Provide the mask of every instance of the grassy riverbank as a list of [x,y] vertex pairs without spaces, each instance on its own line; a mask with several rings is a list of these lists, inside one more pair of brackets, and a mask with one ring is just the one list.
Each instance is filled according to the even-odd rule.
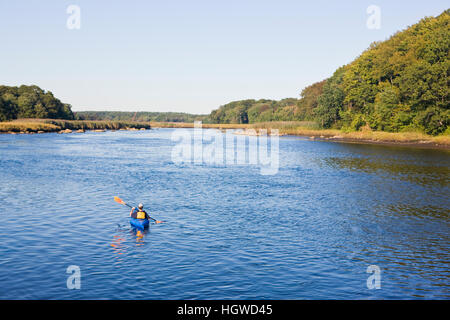
[[[401,132],[397,133],[366,130],[347,132],[335,129],[319,129],[314,122],[300,121],[287,121],[285,122],[265,122],[250,124],[202,124],[202,128],[211,128],[223,130],[230,129],[241,129],[245,130],[250,129],[267,129],[269,134],[274,129],[278,129],[281,135],[290,135],[305,136],[311,139],[376,144],[401,145],[419,147],[446,149],[450,149],[450,135],[446,134],[437,136],[432,136],[419,132]],[[56,132],[67,133],[73,131],[98,130],[134,130],[156,128],[193,128],[195,123],[173,122],[143,122],[121,121],[103,121],[36,119],[20,119],[8,122],[0,122],[0,133],[35,133]]]
[[21,119],[8,122],[0,122],[0,133],[33,133],[56,132],[75,130],[110,130],[133,129],[151,129],[151,125],[147,122],[117,121],[99,121],[77,120],[64,120],[42,119]]
[[[290,135],[305,136],[311,139],[318,139],[336,141],[343,141],[360,143],[399,145],[418,147],[446,149],[450,149],[450,135],[446,134],[437,136],[433,136],[418,132],[397,132],[399,133],[376,131],[366,130],[347,132],[335,129],[319,129],[314,122],[302,121],[287,121],[285,122],[265,122],[250,124],[203,124],[202,128],[229,129],[266,129],[270,133],[272,129],[278,129],[280,134],[285,135]],[[194,123],[164,122],[151,122],[151,126],[157,128],[194,128]]]

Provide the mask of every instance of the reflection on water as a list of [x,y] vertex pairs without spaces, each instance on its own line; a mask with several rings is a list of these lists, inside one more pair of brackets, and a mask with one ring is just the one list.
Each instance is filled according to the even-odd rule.
[[441,221],[447,221],[450,217],[450,207],[441,207],[430,205],[418,208],[407,204],[399,204],[397,205],[388,205],[387,208],[388,211],[396,214],[401,215],[411,216],[417,219],[427,219],[428,221],[432,220]]
[[113,243],[111,243],[111,247],[113,247],[114,253],[118,255],[121,255],[125,253],[126,249],[126,248],[123,244],[124,238],[118,235],[115,235],[114,238]]
[[150,232],[150,228],[145,228],[144,230],[134,229],[133,230],[134,235],[135,233],[136,241],[136,245],[139,246],[144,244],[144,236],[148,234]]
[[385,264],[384,275],[397,284],[399,290],[411,293],[411,297],[420,298],[436,297],[434,291],[424,284],[428,282],[436,283],[436,287],[443,288],[443,297],[450,297],[448,286],[450,278],[449,262],[450,224],[450,153],[445,151],[384,148],[360,145],[351,147],[352,153],[342,152],[342,146],[336,148],[335,155],[319,158],[318,166],[323,169],[328,168],[342,172],[341,181],[348,181],[351,176],[360,178],[362,183],[354,183],[351,190],[348,185],[339,184],[343,189],[339,194],[359,199],[358,206],[366,208],[368,215],[362,216],[351,216],[350,233],[361,240],[353,246],[343,250],[345,259],[371,261],[368,257],[374,257]]
[[[131,243],[128,241],[134,237],[135,240],[134,246],[140,246],[144,245],[145,241],[145,237],[149,234],[151,228],[148,228],[141,230],[135,228],[127,229],[124,228],[119,225],[118,231],[121,234],[114,235],[112,243],[110,245],[113,249],[114,254],[116,255],[115,258],[117,259],[116,263],[119,264],[123,261],[122,255],[126,254],[129,251]],[[126,235],[130,236],[128,240],[127,239]]]
[[450,182],[450,169],[448,166],[430,165],[425,165],[418,163],[411,163],[407,161],[402,161],[400,162],[395,160],[358,157],[350,157],[346,158],[342,157],[331,157],[323,159],[324,164],[337,169],[346,169],[373,174],[381,175],[386,178],[391,179],[398,179],[407,181],[422,185],[433,185],[437,186],[448,187]]

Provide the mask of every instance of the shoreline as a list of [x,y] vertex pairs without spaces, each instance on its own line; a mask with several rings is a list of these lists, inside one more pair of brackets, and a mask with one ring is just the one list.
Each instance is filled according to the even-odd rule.
[[[346,143],[394,146],[427,149],[450,150],[450,135],[435,136],[431,136],[416,132],[403,132],[397,133],[377,131],[369,131],[345,132],[335,129],[321,129],[301,127],[301,122],[297,123],[293,122],[264,122],[266,123],[242,124],[202,124],[202,129],[217,129],[223,131],[229,129],[242,129],[244,130],[236,134],[255,136],[255,131],[257,132],[256,136],[260,135],[258,131],[262,129],[267,130],[268,135],[272,135],[272,130],[279,130],[279,136],[299,136],[308,138],[313,141],[325,141]],[[155,128],[194,128],[194,123],[172,122],[142,122],[120,121],[99,121],[77,120],[37,119],[20,119],[8,122],[0,122],[0,134],[31,134],[54,133],[66,134],[67,133],[82,133],[87,131],[98,132],[104,132],[108,130],[117,131],[137,131]]]
[[103,132],[107,130],[132,130],[151,129],[150,123],[146,122],[120,121],[99,121],[77,120],[42,119],[19,119],[14,121],[4,122],[0,122],[0,133],[7,134],[27,134],[58,133],[68,133],[77,132],[81,133],[85,131]]
[[[312,129],[301,127],[291,123],[273,122],[268,122],[264,123],[244,124],[202,124],[202,128],[223,130],[230,129],[244,129],[238,134],[253,136],[260,136],[246,130],[251,129],[258,130],[263,129],[267,129],[268,135],[271,135],[271,129],[279,129],[279,136],[298,136],[308,138],[310,140],[346,143],[391,146],[407,147],[419,149],[427,149],[450,150],[450,136],[439,136],[435,137],[415,132],[394,133],[390,132],[372,131],[345,132],[335,129]],[[194,128],[194,123],[183,123],[169,122],[165,123],[157,122],[151,122],[152,128]]]
[[314,139],[308,139],[311,140],[329,142],[348,143],[352,144],[373,145],[385,146],[396,147],[405,147],[417,149],[424,149],[445,150],[450,151],[450,145],[444,144],[437,144],[432,142],[408,141],[401,142],[377,140],[368,140],[360,139],[362,140],[347,138],[320,138],[315,137]]

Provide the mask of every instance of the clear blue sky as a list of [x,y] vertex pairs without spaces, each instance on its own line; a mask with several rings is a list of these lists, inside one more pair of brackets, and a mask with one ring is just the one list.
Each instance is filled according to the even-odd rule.
[[[74,110],[175,111],[198,113],[207,113],[223,104],[237,99],[254,98],[280,99],[287,97],[298,97],[301,90],[306,86],[330,76],[336,68],[351,61],[374,41],[381,40],[427,16],[436,16],[449,7],[449,2],[437,0],[417,1],[393,0],[289,1],[240,0],[214,1],[137,1],[53,0],[47,1],[1,0],[0,5],[0,84],[8,85],[35,84],[52,92],[64,102],[72,104]],[[66,27],[67,7],[73,3],[81,8],[81,30],[70,30]],[[366,27],[367,7],[373,4],[381,7],[381,30],[371,30]]]

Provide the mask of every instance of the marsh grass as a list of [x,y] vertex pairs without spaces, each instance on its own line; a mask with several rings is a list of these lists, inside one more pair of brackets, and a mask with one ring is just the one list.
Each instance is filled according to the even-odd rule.
[[[367,129],[360,131],[355,131],[347,132],[336,129],[319,129],[318,125],[314,122],[304,121],[282,121],[278,122],[265,122],[249,124],[202,124],[202,128],[229,129],[267,129],[269,133],[274,129],[278,129],[280,134],[315,137],[337,140],[361,141],[360,142],[403,144],[434,145],[442,146],[446,148],[450,146],[450,135],[448,132],[439,136],[432,136],[419,132],[400,132],[394,133],[390,132],[374,131]],[[138,129],[142,128],[149,129],[152,127],[163,128],[193,128],[195,123],[169,122],[143,122],[121,121],[106,121],[72,120],[36,119],[20,119],[8,122],[0,122],[0,132],[6,133],[9,132],[56,132],[67,129],[74,130],[116,130],[132,128]]]
[[130,128],[140,129],[141,128],[150,129],[151,127],[148,122],[115,121],[93,121],[71,120],[38,119],[20,119],[8,122],[0,122],[0,132],[36,132],[40,131],[47,132],[56,132],[67,129],[74,130],[116,130]]
[[394,143],[417,144],[438,144],[450,147],[450,135],[431,136],[420,132],[393,132],[373,131],[369,130],[345,132],[337,129],[327,129],[323,130],[311,129],[300,127],[292,129],[283,129],[279,131],[286,134],[318,137],[324,137],[334,139],[374,142]]
[[[150,122],[151,127],[162,128],[194,128],[194,123],[176,122]],[[232,129],[247,128],[250,126],[246,124],[214,124],[202,123],[202,128],[226,129]]]
[[[375,131],[365,128],[360,131],[352,131],[348,132],[337,129],[320,129],[317,123],[306,121],[281,121],[279,122],[265,122],[249,124],[202,124],[202,128],[231,129],[267,129],[269,133],[274,129],[278,129],[280,134],[323,138],[337,140],[344,140],[376,143],[380,143],[430,145],[437,144],[444,147],[450,147],[450,134],[447,133],[439,136],[432,136],[419,132],[389,132]],[[164,122],[151,122],[152,127],[167,128],[194,128],[194,123],[186,123],[174,122],[170,123]]]
[[53,124],[41,122],[17,121],[11,122],[0,122],[0,132],[36,132],[40,131],[49,132],[54,132],[60,130],[58,126]]
[[61,130],[69,129],[72,130],[77,130],[81,129],[86,130],[116,130],[128,128],[134,128],[138,129],[143,128],[148,129],[152,128],[148,122],[117,121],[111,121],[77,120],[46,120],[47,123],[53,124],[61,128]]
[[[281,129],[286,130],[301,127],[313,129],[319,129],[318,125],[314,122],[310,121],[280,121],[276,122],[262,122],[250,124],[214,124],[202,123],[203,128],[230,129],[253,129]],[[153,127],[164,128],[193,128],[195,123],[174,122],[149,122]]]

